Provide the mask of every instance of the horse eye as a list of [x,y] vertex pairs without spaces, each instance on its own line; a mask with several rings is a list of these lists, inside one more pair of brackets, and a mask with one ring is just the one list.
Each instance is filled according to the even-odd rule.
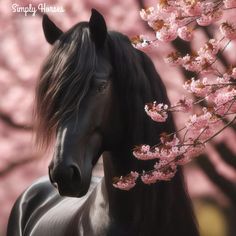
[[105,82],[102,83],[98,86],[96,90],[98,91],[96,92],[101,92],[107,87],[107,83]]

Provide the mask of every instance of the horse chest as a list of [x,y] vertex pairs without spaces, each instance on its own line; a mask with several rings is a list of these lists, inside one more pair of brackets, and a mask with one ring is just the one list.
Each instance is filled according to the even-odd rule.
[[89,194],[81,198],[69,198],[71,197],[62,198],[56,194],[53,201],[58,203],[52,206],[49,204],[44,206],[43,213],[38,209],[34,214],[34,217],[28,222],[27,229],[24,234],[26,236],[50,236],[54,235],[61,236],[102,236],[106,235],[106,231],[108,227],[109,222],[108,211],[108,205],[104,198],[100,188],[101,188],[101,184],[99,184],[95,187],[98,181],[93,179]]
[[[25,235],[34,236],[38,236],[42,235],[46,236],[53,235],[68,235],[66,231],[76,232],[76,231],[78,224],[71,224],[72,221],[75,221],[75,215],[77,215],[79,211],[79,209],[81,205],[80,201],[77,200],[79,199],[65,198],[57,203],[57,204],[49,209],[45,209],[46,211],[42,214],[39,216],[36,211],[35,218],[37,219],[34,223],[34,219],[28,223],[28,227],[26,228],[29,228],[28,233]],[[69,234],[69,235],[73,235],[74,234]]]

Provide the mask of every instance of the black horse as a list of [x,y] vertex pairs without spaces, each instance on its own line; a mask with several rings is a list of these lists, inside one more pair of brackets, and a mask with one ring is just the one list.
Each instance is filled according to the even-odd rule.
[[[144,53],[134,48],[127,37],[117,32],[107,31],[106,24],[102,15],[93,9],[90,21],[78,23],[68,31],[64,33],[45,15],[43,19],[43,27],[46,40],[54,46],[43,67],[36,94],[37,141],[44,147],[52,146],[52,140],[56,139],[53,159],[49,167],[49,178],[44,178],[35,183],[24,192],[14,205],[8,224],[8,236],[72,236],[76,235],[88,236],[199,236],[196,225],[191,203],[186,192],[181,169],[170,182],[160,182],[148,186],[140,182],[130,191],[122,191],[112,187],[112,180],[114,176],[122,176],[133,170],[141,171],[151,169],[154,163],[150,161],[145,162],[135,159],[132,155],[132,149],[134,145],[146,143],[153,145],[159,142],[159,135],[164,132],[173,132],[175,128],[171,114],[165,123],[158,124],[150,119],[144,112],[144,105],[154,100],[168,104],[168,100],[165,87],[156,71],[152,62]],[[105,178],[95,178],[91,175],[94,166],[101,155],[103,156]]]

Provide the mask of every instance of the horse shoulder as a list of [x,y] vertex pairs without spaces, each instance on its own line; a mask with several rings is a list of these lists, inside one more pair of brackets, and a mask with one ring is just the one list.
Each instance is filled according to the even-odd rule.
[[25,190],[16,201],[12,209],[9,219],[7,229],[7,236],[19,236],[24,235],[24,233],[25,229],[35,214],[45,203],[55,191],[53,187],[51,185],[47,177],[42,177]]

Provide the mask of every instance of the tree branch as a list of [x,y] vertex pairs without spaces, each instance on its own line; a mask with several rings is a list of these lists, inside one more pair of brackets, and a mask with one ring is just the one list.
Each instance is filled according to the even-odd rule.
[[231,201],[232,205],[236,206],[236,201],[235,203],[236,195],[236,188],[234,184],[225,178],[217,172],[214,166],[207,156],[206,155],[202,155],[196,159],[198,164],[211,181],[227,196],[230,201]]
[[0,120],[1,120],[5,123],[13,128],[17,129],[26,130],[32,130],[32,127],[28,125],[21,125],[14,122],[10,116],[1,111],[0,112]]
[[[220,49],[217,55],[217,57],[224,66],[224,67],[228,68],[226,67],[229,67],[228,61],[226,57],[225,57],[221,51]],[[214,35],[210,32],[210,28],[208,27],[201,27],[201,28],[207,37],[210,39],[214,38]]]
[[1,169],[0,170],[0,178],[3,178],[4,177],[12,171],[17,168],[24,165],[34,161],[38,159],[38,156],[28,156],[30,157],[26,157],[20,160],[9,162],[9,163],[5,168]]
[[236,169],[236,161],[235,154],[223,143],[218,143],[220,144],[216,144],[215,147],[219,154],[220,154],[220,158],[235,169]]

